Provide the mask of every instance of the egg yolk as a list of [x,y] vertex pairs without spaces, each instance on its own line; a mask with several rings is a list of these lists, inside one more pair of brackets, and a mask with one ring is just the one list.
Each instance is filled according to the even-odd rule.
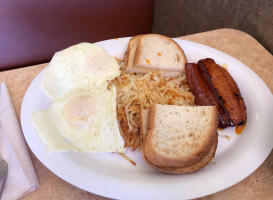
[[71,99],[66,103],[64,109],[63,108],[63,113],[67,121],[76,126],[81,126],[86,124],[91,120],[92,116],[95,116],[97,112],[96,106],[96,102],[95,98],[89,95],[84,95],[82,96],[78,96]]

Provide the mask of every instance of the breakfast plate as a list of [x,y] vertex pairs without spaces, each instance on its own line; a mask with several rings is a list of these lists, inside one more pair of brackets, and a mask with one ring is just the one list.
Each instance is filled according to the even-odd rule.
[[[137,164],[135,166],[116,153],[109,153],[91,154],[87,155],[72,152],[62,153],[46,154],[47,148],[41,141],[35,129],[32,125],[30,121],[31,116],[39,110],[43,110],[48,109],[52,102],[46,95],[42,89],[40,83],[44,70],[32,81],[24,97],[21,109],[21,122],[24,136],[31,150],[42,163],[51,171],[64,180],[84,190],[106,197],[118,199],[187,199],[196,198],[211,194],[232,186],[245,178],[257,169],[264,161],[272,150],[273,142],[273,136],[271,133],[273,126],[271,119],[273,111],[273,98],[270,91],[262,80],[251,70],[246,66],[234,58],[224,53],[212,48],[193,42],[176,39],[175,40],[183,49],[189,62],[196,62],[200,59],[205,58],[212,58],[220,65],[227,64],[228,70],[238,85],[246,104],[248,117],[246,126],[241,135],[235,134],[235,128],[231,127],[224,130],[219,130],[219,142],[215,157],[210,164],[196,173],[180,175],[171,175],[160,173],[151,168],[143,161],[139,150],[133,151],[127,150],[126,155]],[[111,55],[118,58],[122,58],[127,47],[130,37],[103,41],[95,44],[102,47]]]

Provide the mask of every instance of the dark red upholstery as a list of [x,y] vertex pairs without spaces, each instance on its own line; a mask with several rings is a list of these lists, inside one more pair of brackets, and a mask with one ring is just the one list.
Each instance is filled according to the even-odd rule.
[[19,1],[13,0],[0,0],[0,70],[48,62],[55,52],[77,43],[85,41],[92,42],[119,37],[131,36],[137,34],[148,33],[152,31],[153,8],[154,4],[153,0],[50,0],[46,1],[32,0]]

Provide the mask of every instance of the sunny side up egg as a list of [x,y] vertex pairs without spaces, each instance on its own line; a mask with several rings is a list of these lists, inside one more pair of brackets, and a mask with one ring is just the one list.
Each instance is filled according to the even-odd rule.
[[32,116],[31,120],[40,136],[41,140],[45,143],[48,149],[48,153],[67,151],[73,151],[82,153],[115,152],[125,152],[124,143],[119,131],[116,114],[116,88],[112,87],[110,90],[106,89],[100,90],[102,89],[84,88],[74,90],[64,97],[53,102],[49,110],[39,111]]
[[73,151],[82,153],[105,152],[125,152],[124,141],[120,133],[117,119],[116,108],[116,88],[113,86],[108,90],[108,82],[121,74],[116,60],[103,49],[95,45],[88,43],[80,43],[55,54],[49,65],[45,70],[41,84],[45,92],[53,102],[48,110],[39,111],[33,114],[31,121],[38,133],[42,142],[47,145],[48,153],[69,151]]
[[108,83],[106,81],[111,80],[120,75],[119,65],[115,59],[111,56],[102,48],[98,46],[94,45],[90,43],[81,43],[76,45],[75,45],[56,53],[55,54],[49,64],[42,78],[41,85],[44,90],[50,99],[54,100],[60,98],[75,88],[90,86],[94,88],[102,87],[106,88]]

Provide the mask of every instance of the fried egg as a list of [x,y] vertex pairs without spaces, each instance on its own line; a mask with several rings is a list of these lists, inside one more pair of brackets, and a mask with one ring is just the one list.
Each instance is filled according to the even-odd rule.
[[76,88],[90,86],[94,88],[102,87],[106,88],[109,80],[111,80],[120,75],[119,65],[115,59],[111,56],[102,48],[93,44],[89,43],[82,43],[75,45],[56,53],[47,67],[42,78],[41,84],[43,89],[50,99],[55,100],[65,95]]
[[103,49],[93,44],[87,43],[81,43],[56,53],[47,67],[42,77],[41,86],[49,98],[52,99],[52,104],[48,110],[39,111],[33,114],[31,118],[32,123],[36,129],[42,141],[48,147],[48,153],[72,151],[83,153],[106,152],[125,152],[124,141],[120,133],[117,119],[116,108],[116,89],[114,86],[108,89],[109,81],[120,75],[120,70],[116,60]]
[[32,116],[31,121],[35,127],[41,139],[46,145],[48,149],[48,153],[56,152],[73,151],[82,153],[115,152],[119,152],[124,153],[125,151],[123,138],[121,137],[118,125],[116,110],[116,89],[114,86],[110,89],[104,88],[98,89],[93,87],[83,88],[76,88],[63,97],[53,102],[49,110],[39,111]]

